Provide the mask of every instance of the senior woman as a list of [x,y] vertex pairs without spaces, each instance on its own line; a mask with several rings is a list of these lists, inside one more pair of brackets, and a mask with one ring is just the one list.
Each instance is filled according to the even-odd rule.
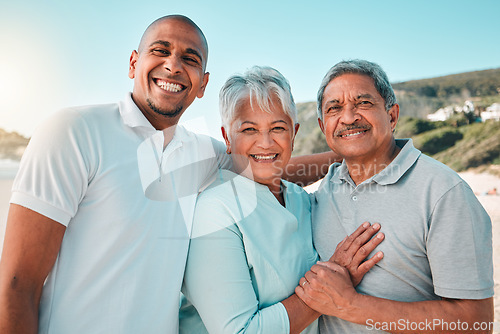
[[[296,333],[305,329],[304,333],[317,333],[317,313],[310,309],[296,297],[294,290],[300,279],[319,259],[312,243],[310,203],[308,195],[301,187],[280,179],[291,156],[295,135],[299,127],[296,109],[288,82],[278,71],[268,67],[254,67],[242,75],[231,76],[220,91],[220,109],[223,126],[222,133],[233,162],[232,170],[221,170],[217,178],[198,198],[193,221],[192,236],[184,280],[183,292],[187,301],[181,309],[180,333]],[[356,232],[364,237],[363,244],[376,232],[365,225]],[[373,258],[363,264],[366,271],[378,260]],[[377,245],[372,241],[366,243],[370,251]],[[356,270],[361,261],[359,257],[354,261]],[[351,260],[357,248],[348,256]],[[195,309],[188,307],[190,302]]]

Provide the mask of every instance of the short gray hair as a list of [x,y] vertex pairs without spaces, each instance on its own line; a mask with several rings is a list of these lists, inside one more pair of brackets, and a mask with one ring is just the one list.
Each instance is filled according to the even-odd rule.
[[326,87],[331,81],[340,76],[347,73],[366,75],[374,80],[375,87],[385,102],[385,108],[387,111],[396,104],[396,96],[386,74],[378,64],[364,60],[357,59],[353,60],[342,61],[333,66],[327,73],[323,79],[317,94],[317,109],[318,117],[323,121],[322,104]]
[[223,126],[229,131],[229,127],[236,116],[236,111],[238,107],[248,97],[251,105],[256,102],[261,109],[270,113],[272,112],[270,102],[273,95],[280,100],[284,113],[290,117],[295,125],[298,122],[297,111],[291,91],[290,85],[288,81],[280,72],[273,68],[265,66],[254,66],[248,70],[243,74],[236,74],[227,79],[220,92],[219,97],[219,109]]

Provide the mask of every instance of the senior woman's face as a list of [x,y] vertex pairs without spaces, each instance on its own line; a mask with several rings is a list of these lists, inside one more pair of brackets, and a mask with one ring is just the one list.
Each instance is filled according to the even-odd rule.
[[290,117],[284,113],[278,98],[274,97],[270,100],[272,113],[262,110],[256,102],[251,109],[249,98],[240,105],[236,111],[235,118],[232,122],[228,133],[223,130],[223,135],[231,153],[235,171],[253,179],[257,182],[272,187],[279,187],[282,174],[291,156],[294,138],[296,130]]

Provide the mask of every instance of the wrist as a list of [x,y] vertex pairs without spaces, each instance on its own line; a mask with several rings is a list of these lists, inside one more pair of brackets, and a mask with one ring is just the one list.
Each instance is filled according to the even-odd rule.
[[346,299],[346,304],[342,307],[341,314],[335,315],[344,320],[355,323],[364,323],[366,316],[364,315],[366,308],[366,304],[365,295],[358,293],[354,288]]

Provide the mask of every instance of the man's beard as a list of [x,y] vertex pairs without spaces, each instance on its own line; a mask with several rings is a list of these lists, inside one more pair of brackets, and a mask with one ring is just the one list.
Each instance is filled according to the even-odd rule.
[[160,115],[165,116],[172,118],[173,118],[181,114],[183,107],[182,105],[177,106],[177,108],[172,110],[163,110],[159,108],[148,98],[147,100],[146,100],[151,110]]

